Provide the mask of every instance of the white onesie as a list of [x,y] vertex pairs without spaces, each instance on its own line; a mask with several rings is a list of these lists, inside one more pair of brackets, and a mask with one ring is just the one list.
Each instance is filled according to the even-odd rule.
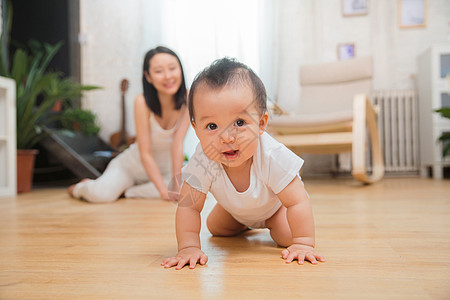
[[183,169],[183,177],[188,184],[202,193],[207,194],[209,190],[221,206],[226,210],[239,222],[253,228],[265,228],[265,221],[272,216],[280,207],[281,203],[276,194],[280,193],[298,174],[303,164],[303,160],[286,147],[264,132],[259,138],[259,144],[256,153],[253,158],[250,175],[250,184],[247,190],[243,192],[237,192],[227,175],[221,163],[215,162],[206,157],[199,143],[194,154],[187,165]]

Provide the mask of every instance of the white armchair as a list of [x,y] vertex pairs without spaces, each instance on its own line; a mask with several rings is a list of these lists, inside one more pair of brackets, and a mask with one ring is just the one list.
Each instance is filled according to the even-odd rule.
[[[372,57],[365,57],[331,63],[302,66],[300,70],[301,100],[300,111],[292,114],[272,114],[267,130],[278,140],[298,154],[303,153],[334,154],[352,151],[352,174],[354,178],[366,184],[376,182],[384,176],[384,166],[376,117],[376,110],[372,105],[368,98],[372,88]],[[372,165],[372,173],[368,175],[366,157],[371,157]],[[366,155],[368,149],[367,144],[370,144],[370,155]],[[283,110],[278,107],[279,112]]]

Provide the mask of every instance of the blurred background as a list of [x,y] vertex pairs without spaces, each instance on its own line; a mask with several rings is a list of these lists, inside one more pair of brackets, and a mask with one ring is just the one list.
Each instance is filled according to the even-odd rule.
[[[133,117],[133,100],[141,90],[142,59],[145,52],[158,45],[164,45],[172,49],[180,56],[185,72],[188,88],[197,73],[216,59],[225,56],[234,57],[250,66],[261,78],[266,85],[270,102],[275,102],[287,111],[297,111],[301,106],[299,76],[299,67],[308,64],[331,62],[355,57],[372,56],[374,65],[373,89],[377,91],[408,91],[417,89],[418,67],[418,58],[435,43],[450,43],[450,2],[446,0],[229,0],[131,0],[127,1],[111,0],[46,0],[36,1],[14,0],[11,40],[21,44],[32,38],[53,44],[63,40],[63,45],[51,65],[81,83],[104,87],[85,94],[80,101],[80,106],[95,113],[100,127],[99,137],[106,140],[121,127],[121,80],[126,77],[129,81],[129,87],[125,94],[126,104],[126,128],[133,135],[135,131]],[[330,169],[330,157],[311,158],[308,174],[326,174]],[[192,154],[197,141],[194,133],[190,130],[185,143],[185,152],[188,157]],[[413,166],[402,173],[419,174],[418,162]],[[419,142],[416,138],[411,146],[417,148]]]

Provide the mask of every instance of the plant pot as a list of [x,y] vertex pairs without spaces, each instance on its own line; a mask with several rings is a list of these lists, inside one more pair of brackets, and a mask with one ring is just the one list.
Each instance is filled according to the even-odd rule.
[[35,158],[39,152],[38,150],[30,149],[24,150],[18,149],[17,152],[17,193],[23,193],[28,192],[31,190],[33,178],[33,174]]
[[51,111],[54,112],[61,112],[62,110],[62,101],[60,100],[56,100],[55,104],[52,106]]

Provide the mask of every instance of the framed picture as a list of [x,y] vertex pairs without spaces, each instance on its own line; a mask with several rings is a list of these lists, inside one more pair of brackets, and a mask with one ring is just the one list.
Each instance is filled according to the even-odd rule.
[[344,17],[355,16],[367,15],[368,13],[368,0],[341,0],[342,2],[342,14]]
[[398,19],[400,28],[409,28],[426,27],[427,21],[427,5],[428,0],[398,0]]
[[351,59],[355,57],[355,45],[352,43],[341,43],[343,44],[338,44],[337,50],[338,60],[342,60]]

